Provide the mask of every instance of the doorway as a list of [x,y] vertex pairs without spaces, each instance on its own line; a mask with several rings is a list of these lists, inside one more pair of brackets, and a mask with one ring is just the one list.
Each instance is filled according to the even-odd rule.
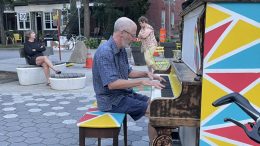
[[36,22],[36,30],[37,38],[40,39],[41,39],[42,35],[43,28],[41,27],[43,26],[42,23],[42,12],[36,12],[35,18]]

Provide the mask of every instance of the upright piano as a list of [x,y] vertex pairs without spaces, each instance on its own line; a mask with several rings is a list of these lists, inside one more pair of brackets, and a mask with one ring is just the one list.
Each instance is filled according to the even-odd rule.
[[150,118],[149,116],[150,123],[157,131],[159,135],[154,141],[154,145],[156,145],[156,141],[164,139],[164,142],[166,146],[166,142],[168,137],[169,139],[172,129],[182,126],[197,127],[197,139],[196,137],[197,143],[199,137],[198,132],[198,128],[200,125],[200,112],[201,90],[201,81],[196,81],[194,80],[197,75],[183,62],[175,62],[174,60],[170,60],[171,70],[169,74],[157,74],[159,75],[167,80],[165,84],[165,88],[161,90],[152,87],[152,92],[150,108]]

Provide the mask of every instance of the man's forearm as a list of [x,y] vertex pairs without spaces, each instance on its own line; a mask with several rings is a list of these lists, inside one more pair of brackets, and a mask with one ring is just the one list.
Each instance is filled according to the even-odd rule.
[[142,85],[142,80],[125,80],[119,79],[109,84],[108,87],[110,90],[117,89],[125,89],[134,87]]
[[134,70],[130,72],[129,77],[132,78],[138,78],[147,77],[147,71],[134,71]]

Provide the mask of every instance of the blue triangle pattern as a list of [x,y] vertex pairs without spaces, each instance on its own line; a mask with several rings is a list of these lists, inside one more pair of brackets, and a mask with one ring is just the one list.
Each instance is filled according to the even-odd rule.
[[198,145],[203,146],[211,146],[211,145],[201,139],[200,140],[200,144]]
[[118,120],[116,121],[120,124],[123,122],[125,115],[126,114],[120,113],[110,113],[110,115],[112,115],[115,120]]
[[208,67],[206,68],[209,69],[259,69],[260,67],[260,55],[259,57],[260,51],[260,44],[257,44],[245,50],[231,56],[230,57],[223,60]]
[[225,123],[224,120],[226,118],[231,118],[238,121],[249,119],[251,119],[251,117],[250,117],[238,106],[234,103],[231,104],[217,115],[213,118],[203,125],[203,127],[216,125],[220,124],[224,124]]
[[220,3],[216,4],[219,5],[225,8],[237,13],[255,21],[260,22],[260,16],[259,18],[260,10],[260,3]]

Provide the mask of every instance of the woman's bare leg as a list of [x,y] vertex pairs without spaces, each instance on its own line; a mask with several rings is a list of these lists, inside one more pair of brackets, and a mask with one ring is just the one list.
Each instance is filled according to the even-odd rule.
[[58,70],[55,70],[53,65],[51,61],[49,60],[47,56],[40,56],[36,58],[36,63],[37,65],[41,65],[42,63],[46,63],[46,65],[56,72]]
[[48,65],[46,63],[42,63],[41,66],[43,67],[44,73],[46,77],[48,83],[50,83],[49,76],[50,78],[50,71]]

